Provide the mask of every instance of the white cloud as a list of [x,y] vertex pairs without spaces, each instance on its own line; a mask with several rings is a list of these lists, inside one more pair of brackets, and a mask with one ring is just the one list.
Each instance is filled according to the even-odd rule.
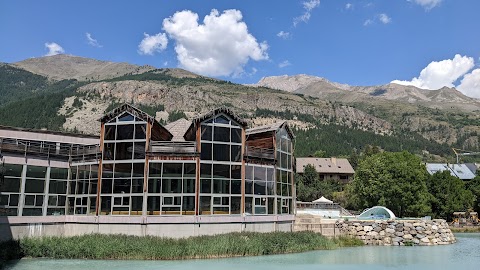
[[307,1],[303,2],[304,13],[300,16],[293,19],[293,25],[296,26],[297,26],[298,23],[302,22],[307,23],[309,20],[311,16],[311,11],[316,8],[320,5],[320,0],[309,0],[311,1]]
[[279,31],[281,32],[277,33],[277,37],[279,37],[283,39],[287,39],[290,38],[290,34],[289,32]]
[[253,35],[248,32],[247,25],[242,20],[242,13],[237,10],[227,10],[220,14],[217,10],[213,9],[209,15],[205,16],[202,24],[198,23],[199,15],[188,10],[177,12],[171,17],[164,19],[163,24],[163,28],[170,38],[176,41],[175,49],[180,66],[190,71],[209,76],[227,76],[232,75],[237,76],[243,73],[243,68],[250,59],[257,61],[268,59],[268,46],[266,42],[259,43]]
[[464,94],[468,96],[476,98],[480,98],[480,69],[475,69],[470,73],[465,75],[461,81],[461,83],[456,88]]
[[283,68],[291,65],[291,63],[287,60],[284,61],[278,64],[280,65],[277,65],[281,68]]
[[53,43],[45,43],[45,47],[48,49],[48,53],[44,56],[50,56],[64,53],[65,52],[63,48],[59,45],[57,43],[51,42]]
[[425,8],[425,10],[429,10],[432,9],[437,6],[443,1],[441,0],[407,0],[410,2],[414,1],[413,2]]
[[[414,78],[410,81],[393,80],[392,83],[404,85],[412,85],[424,89],[428,89],[432,90],[439,89],[445,86],[448,87],[454,87],[454,83],[461,77],[474,67],[474,60],[472,57],[462,56],[458,54],[453,58],[441,61],[434,61],[427,65],[421,72],[419,76]],[[462,82],[464,89],[470,88],[472,80],[478,75],[477,73],[468,77],[466,75]]]
[[163,33],[159,33],[155,35],[151,36],[145,33],[144,34],[144,38],[138,46],[138,52],[139,54],[148,55],[153,55],[157,52],[160,52],[166,49],[168,42],[167,36]]
[[87,41],[88,39],[88,44],[92,46],[100,48],[103,47],[103,46],[99,44],[97,40],[93,38],[91,34],[87,32],[86,35]]
[[391,22],[391,19],[387,14],[383,13],[381,14],[379,14],[378,17],[380,21],[384,24],[387,24]]
[[353,9],[353,4],[349,3],[348,2],[345,6],[345,8],[346,10]]
[[369,19],[367,19],[364,23],[363,25],[366,26],[373,24],[373,20]]

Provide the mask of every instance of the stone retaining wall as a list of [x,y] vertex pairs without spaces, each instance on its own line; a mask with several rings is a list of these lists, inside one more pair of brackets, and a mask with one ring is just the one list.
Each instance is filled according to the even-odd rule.
[[352,236],[362,240],[367,245],[401,246],[406,245],[422,245],[422,246],[451,244],[457,242],[446,221],[442,219],[435,219],[433,220],[395,220],[389,221],[385,220],[365,221],[348,221],[338,220],[336,226],[343,234]]

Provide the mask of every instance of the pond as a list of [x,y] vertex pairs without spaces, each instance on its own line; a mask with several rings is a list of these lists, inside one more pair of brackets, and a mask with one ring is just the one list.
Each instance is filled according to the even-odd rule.
[[324,251],[318,251],[295,254],[236,258],[201,260],[169,261],[126,261],[66,260],[36,259],[25,259],[9,264],[6,269],[24,270],[37,269],[62,269],[75,270],[86,269],[90,270],[99,269],[114,269],[118,270],[127,269],[173,269],[177,270],[184,269],[208,270],[223,269],[233,270],[238,269],[246,269],[250,270],[261,269],[357,269],[455,269],[480,269],[480,233],[472,233],[468,234],[456,234],[457,244],[441,246],[391,247],[368,246]]

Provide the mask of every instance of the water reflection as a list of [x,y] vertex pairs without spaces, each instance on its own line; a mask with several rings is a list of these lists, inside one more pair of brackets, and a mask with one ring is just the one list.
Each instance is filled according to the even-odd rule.
[[118,270],[127,269],[143,269],[147,270],[172,269],[189,269],[204,270],[226,269],[230,270],[243,269],[253,270],[258,269],[353,269],[420,269],[424,270],[433,269],[479,269],[480,261],[480,234],[457,234],[457,243],[452,245],[428,247],[369,247],[349,248],[327,251],[319,251],[295,254],[210,260],[162,261],[107,261],[71,260],[24,259],[13,265],[7,266],[7,269],[25,270],[36,269],[66,269],[73,270],[114,269]]

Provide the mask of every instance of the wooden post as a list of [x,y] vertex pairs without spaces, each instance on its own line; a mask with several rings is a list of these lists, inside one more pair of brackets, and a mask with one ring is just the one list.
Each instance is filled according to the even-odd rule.
[[242,158],[241,175],[241,215],[244,215],[245,211],[245,190],[246,182],[245,184],[246,170],[246,166],[244,157],[246,145],[246,136],[245,127],[242,127],[242,137],[241,157]]
[[102,167],[103,159],[103,151],[104,147],[103,140],[104,142],[105,123],[101,123],[100,142],[99,148],[100,152],[100,158],[98,168],[98,177],[97,190],[96,209],[96,216],[98,216],[100,211],[100,204],[102,180],[103,166]]
[[[196,184],[195,191],[196,189],[195,196],[195,213],[197,216],[200,215],[199,199],[200,189],[200,156],[196,156]],[[201,154],[201,125],[194,122],[193,124],[196,129],[196,136],[197,152]]]
[[146,135],[145,149],[145,153],[144,174],[143,194],[142,211],[142,216],[146,216],[147,212],[148,203],[147,199],[148,185],[149,163],[149,157],[147,153],[150,146],[152,124],[148,120],[147,122]]

